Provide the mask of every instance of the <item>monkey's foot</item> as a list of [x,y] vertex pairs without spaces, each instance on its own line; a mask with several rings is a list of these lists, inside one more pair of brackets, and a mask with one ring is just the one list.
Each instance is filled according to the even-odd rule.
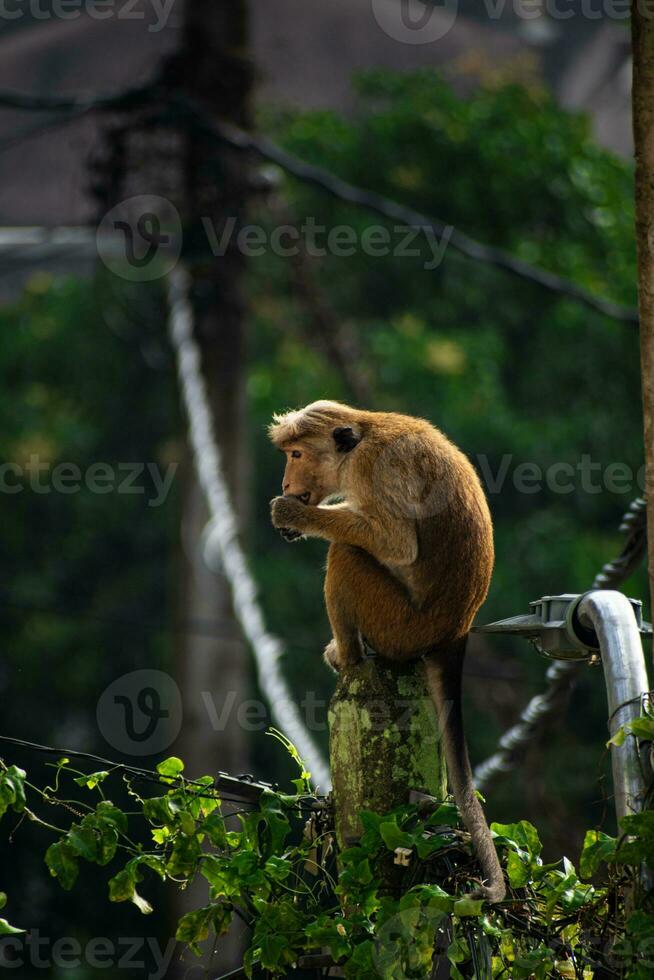
[[338,673],[360,662],[363,658],[363,651],[361,646],[360,639],[356,641],[345,650],[340,647],[335,639],[332,639],[325,648],[324,654],[324,658],[326,662],[332,669]]
[[340,652],[335,639],[332,639],[327,645],[324,651],[324,660],[335,672],[339,673],[342,665],[340,657]]

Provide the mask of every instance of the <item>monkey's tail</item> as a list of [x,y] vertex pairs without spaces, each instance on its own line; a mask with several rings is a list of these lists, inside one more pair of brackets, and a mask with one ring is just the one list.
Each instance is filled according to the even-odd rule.
[[486,883],[474,892],[472,897],[485,899],[490,902],[499,902],[506,896],[506,886],[502,870],[483,809],[476,795],[464,731],[462,704],[462,672],[467,636],[446,647],[425,656],[427,684],[435,705],[442,737],[444,742],[445,756],[450,784],[463,821],[470,834]]

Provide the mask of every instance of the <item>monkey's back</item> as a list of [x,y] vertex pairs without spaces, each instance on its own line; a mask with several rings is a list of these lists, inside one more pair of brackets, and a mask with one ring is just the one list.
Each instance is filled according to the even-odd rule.
[[[388,481],[386,506],[390,505],[415,527],[418,543],[417,559],[410,567],[395,570],[411,591],[412,598],[422,614],[433,617],[434,632],[439,639],[467,633],[474,617],[487,595],[494,562],[493,532],[490,512],[479,477],[467,457],[438,429],[425,420],[402,416],[389,415],[384,418],[384,432],[389,446],[381,452],[381,459],[391,463],[394,474]],[[381,481],[375,480],[378,500]],[[377,465],[378,476],[383,468]]]

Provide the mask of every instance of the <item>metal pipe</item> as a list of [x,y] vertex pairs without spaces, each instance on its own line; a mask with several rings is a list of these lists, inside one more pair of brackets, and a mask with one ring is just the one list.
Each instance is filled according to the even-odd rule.
[[[649,690],[649,686],[641,640],[633,608],[626,597],[617,591],[602,590],[590,592],[581,597],[576,612],[582,625],[594,629],[599,642],[607,692],[609,715],[609,731],[611,738],[622,725],[640,716],[643,699]],[[642,810],[647,783],[640,756],[637,738],[627,738],[621,746],[611,746],[611,753],[616,813],[619,822],[623,816]]]

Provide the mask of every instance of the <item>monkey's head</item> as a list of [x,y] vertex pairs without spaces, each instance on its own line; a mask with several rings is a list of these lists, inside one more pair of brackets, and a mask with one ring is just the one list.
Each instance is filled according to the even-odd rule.
[[361,426],[357,420],[359,413],[345,405],[330,401],[318,401],[298,410],[275,416],[269,430],[271,441],[285,454],[286,462],[282,484],[282,493],[286,496],[294,496],[306,504],[316,505],[343,491],[343,470],[350,453],[355,450],[362,437]]

